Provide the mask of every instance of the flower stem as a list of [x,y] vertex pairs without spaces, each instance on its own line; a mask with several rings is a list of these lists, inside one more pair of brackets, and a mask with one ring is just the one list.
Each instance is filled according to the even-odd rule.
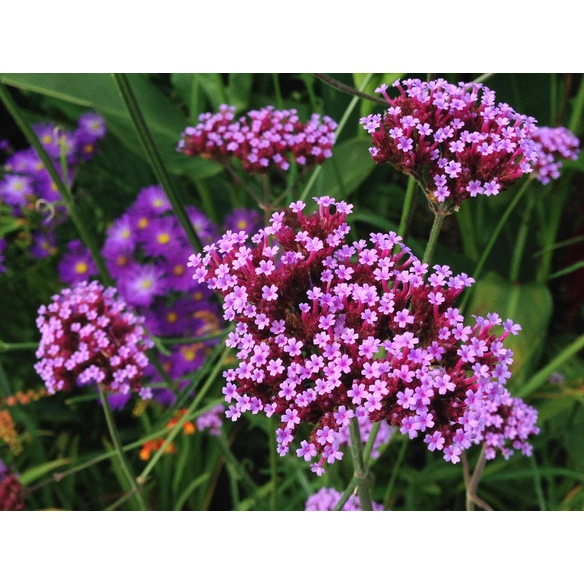
[[230,348],[226,347],[214,368],[210,373],[206,381],[200,391],[196,396],[183,416],[177,422],[173,427],[162,446],[153,456],[138,478],[138,483],[143,483],[166,450],[169,445],[175,438],[181,430],[183,425],[187,420],[189,416],[196,408],[207,393],[218,375],[229,352]]
[[363,461],[363,451],[362,440],[357,415],[351,419],[349,428],[351,445],[351,452],[353,460],[354,470],[354,477],[357,481],[358,494],[360,503],[361,510],[366,511],[372,511],[372,502],[367,478],[368,470]]
[[[498,238],[501,231],[511,214],[518,204],[523,195],[526,191],[531,182],[531,179],[527,179],[519,189],[513,199],[504,212],[492,233],[490,238],[481,255],[478,261],[475,269],[472,275],[475,280],[477,280],[481,274],[485,263],[494,245]],[[470,297],[470,290],[467,290],[464,294],[464,296],[460,306],[460,311],[463,312],[467,304]]]
[[122,469],[128,480],[134,495],[136,497],[140,510],[147,510],[148,508],[136,480],[123,451],[116,426],[111,411],[107,397],[102,385],[99,383],[99,391],[110,436],[115,450],[119,459]]
[[400,222],[398,229],[398,233],[405,241],[407,234],[411,213],[414,192],[416,181],[414,177],[409,175],[404,202]]
[[36,350],[39,346],[38,342],[7,343],[1,340],[0,341],[0,353],[5,352],[23,350]]
[[[359,101],[359,96],[355,95],[344,113],[335,131],[335,137],[338,138],[351,114]],[[322,169],[322,165],[321,165],[314,169],[310,178],[300,197],[300,201],[306,201],[315,182]],[[361,91],[365,88],[374,74],[368,74],[361,85],[359,89]]]
[[112,75],[132,120],[139,139],[145,152],[148,161],[158,181],[167,195],[175,214],[187,236],[191,246],[199,252],[202,248],[200,240],[179,198],[145,120],[126,74],[120,73],[114,73]]
[[97,267],[102,281],[107,285],[111,285],[112,282],[97,244],[92,234],[86,227],[89,223],[80,216],[75,205],[72,193],[57,171],[55,164],[41,144],[39,139],[28,121],[22,113],[6,87],[0,82],[0,99],[16,123],[43,163],[55,184],[70,217],[84,245],[88,248]]
[[535,198],[531,197],[528,202],[523,215],[517,237],[513,252],[511,265],[510,269],[509,278],[512,283],[516,283],[519,277],[519,273],[529,230],[529,223],[535,202]]
[[276,442],[271,438],[275,433],[275,422],[273,418],[269,418],[269,430],[270,436],[269,436],[270,460],[270,474],[272,485],[270,504],[271,511],[277,511],[277,451]]
[[[476,494],[480,480],[486,464],[485,445],[483,445],[474,471],[468,483],[467,489],[466,508],[468,512],[474,510],[474,505],[476,504],[486,510],[492,510],[490,506],[480,499]],[[468,464],[467,466],[467,472],[468,470]]]
[[391,478],[384,495],[384,508],[388,509],[389,507],[391,496],[404,456],[407,448],[408,440],[404,439],[392,472]]
[[427,245],[423,256],[422,263],[430,265],[435,249],[437,242],[444,220],[445,216],[441,214],[435,213],[434,217],[434,221],[432,227]]

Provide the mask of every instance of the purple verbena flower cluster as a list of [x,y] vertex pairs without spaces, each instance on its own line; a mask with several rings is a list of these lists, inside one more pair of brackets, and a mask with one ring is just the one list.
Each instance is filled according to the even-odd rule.
[[336,123],[326,115],[321,119],[319,114],[313,114],[307,123],[301,122],[296,109],[278,111],[272,106],[250,111],[245,115],[236,119],[234,106],[221,105],[218,114],[206,113],[199,115],[199,125],[186,128],[178,145],[178,150],[190,156],[200,156],[222,162],[232,157],[239,159],[243,166],[243,170],[249,173],[266,173],[271,167],[285,171],[289,169],[291,157],[301,166],[310,166],[322,163],[332,155],[332,147],[335,142]]
[[485,452],[487,460],[495,459],[497,449],[502,453],[506,460],[514,453],[514,449],[519,450],[526,456],[531,456],[533,448],[527,441],[530,436],[539,434],[540,429],[536,426],[538,415],[537,410],[526,404],[519,398],[512,397],[507,393],[498,404],[494,403],[490,404],[490,414],[487,418],[481,442],[487,447]]
[[71,390],[77,385],[101,384],[107,391],[124,394],[137,391],[144,400],[152,396],[151,388],[143,386],[142,377],[149,360],[144,352],[154,344],[146,335],[142,324],[144,319],[131,312],[123,301],[116,298],[116,288],[105,288],[97,281],[79,283],[72,289],[67,288],[51,298],[52,302],[39,308],[36,324],[42,336],[36,355],[39,360],[35,366],[35,370],[43,380],[49,393]]
[[208,429],[210,434],[216,436],[220,435],[220,430],[222,426],[225,409],[222,405],[217,405],[199,416],[196,420],[196,426],[199,431],[202,431]]
[[18,478],[14,473],[11,468],[7,467],[0,458],[0,511],[18,511],[25,510],[23,487]]
[[[30,250],[32,256],[36,259],[41,259],[56,252],[53,228],[66,218],[66,209],[60,202],[60,195],[52,178],[33,148],[12,153],[2,167],[8,172],[0,181],[0,200],[8,204],[13,215],[31,223],[32,243]],[[33,127],[45,150],[54,161],[58,174],[63,178],[61,162],[61,149],[65,149],[68,175],[65,180],[71,185],[81,162],[90,160],[95,155],[98,142],[104,138],[107,132],[104,120],[97,113],[89,112],[80,117],[77,128],[73,131],[65,130],[52,123],[41,124]],[[46,216],[38,226],[39,212]]]
[[412,175],[423,187],[429,202],[444,213],[450,212],[468,197],[496,195],[510,186],[524,174],[532,171],[532,164],[537,160],[537,151],[531,135],[535,127],[535,119],[515,112],[507,103],[495,103],[495,92],[480,84],[464,83],[453,85],[442,79],[426,82],[415,78],[393,83],[399,90],[398,97],[390,98],[385,84],[375,91],[383,95],[390,107],[384,114],[372,114],[359,121],[371,135],[373,145],[369,150],[374,161],[379,164],[388,163],[408,175]]
[[[345,220],[353,205],[321,196],[316,214],[303,215],[304,202],[292,203],[292,219],[283,212],[273,213],[269,226],[258,231],[247,246],[248,234],[228,232],[216,243],[206,246],[203,254],[194,254],[188,259],[198,283],[205,282],[224,297],[224,319],[238,323],[225,344],[238,350],[239,365],[226,372],[225,400],[231,404],[226,415],[234,421],[245,412],[279,416],[277,435],[279,455],[287,453],[302,420],[315,425],[307,440],[303,440],[296,452],[307,461],[316,459],[311,468],[320,476],[325,461],[331,464],[343,456],[339,449],[339,432],[349,424],[352,417],[367,415],[372,422],[385,420],[411,438],[422,435],[430,450],[442,450],[445,460],[457,463],[461,452],[479,438],[492,405],[506,395],[505,384],[511,374],[512,352],[503,346],[504,339],[522,328],[508,320],[504,324],[496,314],[475,318],[476,323],[469,327],[453,304],[457,296],[474,281],[465,274],[454,276],[448,266],[436,266],[425,282],[429,266],[420,262],[394,233],[371,233],[369,245],[364,239],[349,245],[344,241],[350,229]],[[502,324],[502,335],[492,330]]]
[[579,146],[579,139],[570,131],[566,128],[562,127],[553,128],[547,127],[537,127],[532,134],[537,153],[537,160],[534,165],[534,170],[537,179],[543,184],[547,184],[552,180],[557,179],[560,175],[559,171],[562,166],[561,160],[576,160],[580,151]]
[[[332,511],[340,500],[343,494],[332,488],[322,488],[308,498],[305,505],[305,511]],[[344,511],[361,511],[359,499],[357,495],[351,495],[341,510]],[[373,511],[383,511],[383,505],[372,501]]]

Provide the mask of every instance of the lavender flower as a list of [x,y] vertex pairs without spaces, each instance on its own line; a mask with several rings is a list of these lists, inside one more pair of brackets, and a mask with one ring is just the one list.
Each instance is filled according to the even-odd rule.
[[537,160],[534,166],[536,177],[542,184],[547,184],[552,180],[559,178],[559,171],[562,166],[561,159],[568,160],[576,160],[580,151],[579,146],[579,139],[571,132],[567,128],[561,127],[554,128],[544,127],[537,127],[532,135],[537,153]]
[[247,411],[279,416],[277,438],[279,455],[287,454],[302,420],[315,427],[295,453],[307,461],[317,458],[311,469],[319,475],[324,472],[323,464],[341,459],[340,434],[354,416],[367,417],[373,422],[385,420],[411,438],[422,435],[430,450],[442,451],[446,460],[457,463],[462,451],[478,440],[492,410],[507,394],[505,388],[513,353],[502,345],[508,334],[517,334],[521,327],[491,314],[469,327],[453,303],[462,290],[475,281],[465,274],[454,276],[448,266],[436,265],[425,283],[428,266],[418,260],[395,233],[371,233],[369,246],[365,239],[348,246],[344,240],[350,229],[345,220],[353,206],[327,197],[317,198],[318,212],[310,216],[303,215],[304,202],[292,203],[295,230],[284,212],[272,214],[271,225],[252,236],[252,245],[247,245],[248,234],[228,232],[216,243],[206,246],[203,254],[192,254],[189,263],[196,281],[206,283],[224,297],[224,319],[238,323],[225,344],[237,350],[238,366],[225,372],[226,383],[223,392],[229,406],[226,416],[234,421]]
[[379,164],[388,163],[406,174],[413,176],[422,186],[430,203],[442,213],[449,213],[468,197],[496,195],[510,186],[524,174],[532,171],[531,163],[537,160],[537,151],[531,135],[535,128],[535,119],[516,113],[508,104],[495,102],[495,93],[481,84],[450,84],[443,79],[427,82],[416,79],[409,79],[402,82],[397,81],[392,85],[398,88],[400,95],[390,99],[386,84],[375,90],[384,96],[390,107],[383,115],[371,115],[359,121],[372,136],[371,156]]
[[271,167],[285,171],[289,169],[291,157],[301,166],[310,166],[322,163],[332,155],[332,147],[335,142],[334,131],[337,125],[332,119],[325,115],[321,121],[319,114],[313,114],[308,122],[302,124],[295,109],[279,111],[272,106],[248,112],[245,116],[235,119],[235,106],[221,105],[219,113],[214,114],[208,113],[200,114],[198,126],[186,128],[178,145],[178,150],[190,156],[203,156],[204,158],[225,161],[233,156],[241,161],[244,172],[255,173],[266,173]]
[[[305,511],[332,511],[340,500],[343,494],[331,488],[322,488],[314,494],[310,496],[306,502]],[[343,507],[341,511],[361,511],[359,499],[357,495],[351,495]],[[383,511],[383,505],[373,502],[372,505],[374,511]]]
[[42,336],[36,355],[39,361],[35,366],[36,372],[41,376],[50,394],[60,391],[69,391],[77,385],[100,384],[107,390],[116,393],[127,394],[132,391],[137,392],[145,399],[151,397],[151,389],[142,385],[142,372],[149,362],[144,352],[154,344],[145,335],[141,318],[128,311],[125,303],[115,298],[116,290],[112,288],[105,289],[96,281],[89,283],[83,282],[70,289],[63,289],[60,295],[53,295],[51,304],[39,307],[37,325]]

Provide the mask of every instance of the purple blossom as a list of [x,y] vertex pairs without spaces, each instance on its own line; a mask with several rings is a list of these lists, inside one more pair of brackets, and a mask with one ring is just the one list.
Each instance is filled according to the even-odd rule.
[[[343,494],[332,488],[324,487],[309,497],[305,506],[305,511],[332,511],[340,500]],[[358,495],[351,495],[341,510],[344,511],[361,511]],[[372,501],[373,511],[383,511],[383,505]]]
[[[238,322],[235,332],[228,337],[228,345],[237,349],[238,364],[227,373],[228,385],[224,392],[231,405],[227,415],[233,420],[250,409],[251,399],[258,399],[256,411],[279,416],[278,453],[287,453],[302,420],[313,425],[305,445],[296,448],[302,458],[316,450],[316,460],[310,468],[320,476],[326,463],[331,464],[340,458],[343,433],[352,414],[357,416],[360,426],[382,421],[412,438],[422,435],[431,450],[442,450],[446,459],[457,463],[460,453],[477,440],[487,423],[490,407],[503,399],[512,351],[502,348],[502,341],[519,327],[508,321],[500,338],[493,330],[502,320],[492,313],[487,319],[478,317],[474,326],[464,326],[463,316],[452,306],[458,295],[474,281],[466,275],[454,276],[448,266],[435,266],[432,274],[394,234],[371,233],[369,246],[364,239],[348,246],[343,239],[349,231],[345,218],[351,208],[327,196],[317,200],[319,211],[307,216],[297,204],[294,229],[283,220],[281,212],[273,215],[270,227],[251,237],[256,247],[246,247],[248,235],[229,232],[188,261],[196,279],[224,296],[224,319]],[[271,299],[272,286],[279,292],[276,300]]]

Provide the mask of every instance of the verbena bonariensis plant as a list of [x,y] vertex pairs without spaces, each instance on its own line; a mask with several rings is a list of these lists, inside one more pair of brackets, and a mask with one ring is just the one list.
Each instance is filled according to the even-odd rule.
[[223,391],[230,406],[226,415],[234,421],[247,411],[278,416],[277,442],[280,455],[287,453],[302,420],[315,427],[295,452],[306,460],[317,459],[310,468],[319,475],[325,472],[324,462],[333,463],[342,457],[337,436],[355,415],[367,415],[372,422],[385,420],[413,439],[421,433],[430,450],[442,450],[445,460],[457,463],[463,450],[482,440],[494,406],[509,395],[504,386],[511,374],[512,352],[503,346],[504,339],[522,328],[509,320],[503,323],[496,314],[475,318],[475,325],[467,326],[453,301],[473,280],[465,274],[454,276],[448,266],[436,266],[425,282],[428,266],[420,262],[394,233],[371,233],[369,245],[364,239],[349,245],[344,242],[350,229],[345,220],[353,206],[324,196],[317,200],[318,213],[303,215],[304,202],[292,203],[290,212],[273,213],[269,226],[252,236],[250,246],[246,232],[227,232],[218,242],[205,247],[202,254],[192,254],[189,263],[198,282],[205,282],[224,297],[224,318],[238,323],[225,343],[238,350],[239,365],[225,373],[227,383]]
[[289,169],[291,159],[301,166],[310,166],[323,163],[325,159],[332,156],[332,147],[335,142],[335,131],[337,124],[328,115],[321,119],[319,114],[313,114],[307,123],[301,122],[296,110],[277,110],[272,106],[250,111],[244,116],[235,118],[235,106],[221,105],[218,113],[204,113],[199,116],[199,124],[185,129],[177,149],[190,156],[200,156],[222,162],[234,157],[240,160],[244,171],[250,173],[266,173],[271,167],[285,171]]
[[372,146],[369,150],[374,161],[378,164],[388,163],[408,175],[412,175],[422,187],[434,211],[444,215],[452,212],[468,197],[496,195],[513,184],[525,173],[530,173],[538,154],[532,138],[536,119],[518,113],[507,104],[495,102],[495,92],[480,84],[472,83],[451,84],[443,79],[425,82],[415,78],[393,83],[400,95],[392,99],[388,94],[388,87],[384,84],[375,91],[384,96],[390,107],[384,114],[372,114],[359,121],[372,136]]
[[537,153],[537,159],[534,165],[534,172],[537,179],[543,184],[547,184],[552,180],[559,178],[562,165],[561,160],[576,160],[580,151],[579,148],[579,140],[569,129],[562,127],[551,128],[549,127],[537,127],[532,135]]
[[41,306],[38,311],[37,326],[42,336],[36,355],[39,361],[34,368],[43,380],[49,393],[71,390],[77,385],[100,384],[105,390],[116,393],[127,394],[132,391],[138,392],[144,400],[152,397],[151,389],[142,385],[143,370],[149,364],[145,351],[153,346],[153,342],[147,337],[141,324],[144,320],[130,312],[124,302],[116,298],[116,288],[105,288],[97,282],[80,282],[72,289],[63,289],[59,295],[54,295],[50,304]]

